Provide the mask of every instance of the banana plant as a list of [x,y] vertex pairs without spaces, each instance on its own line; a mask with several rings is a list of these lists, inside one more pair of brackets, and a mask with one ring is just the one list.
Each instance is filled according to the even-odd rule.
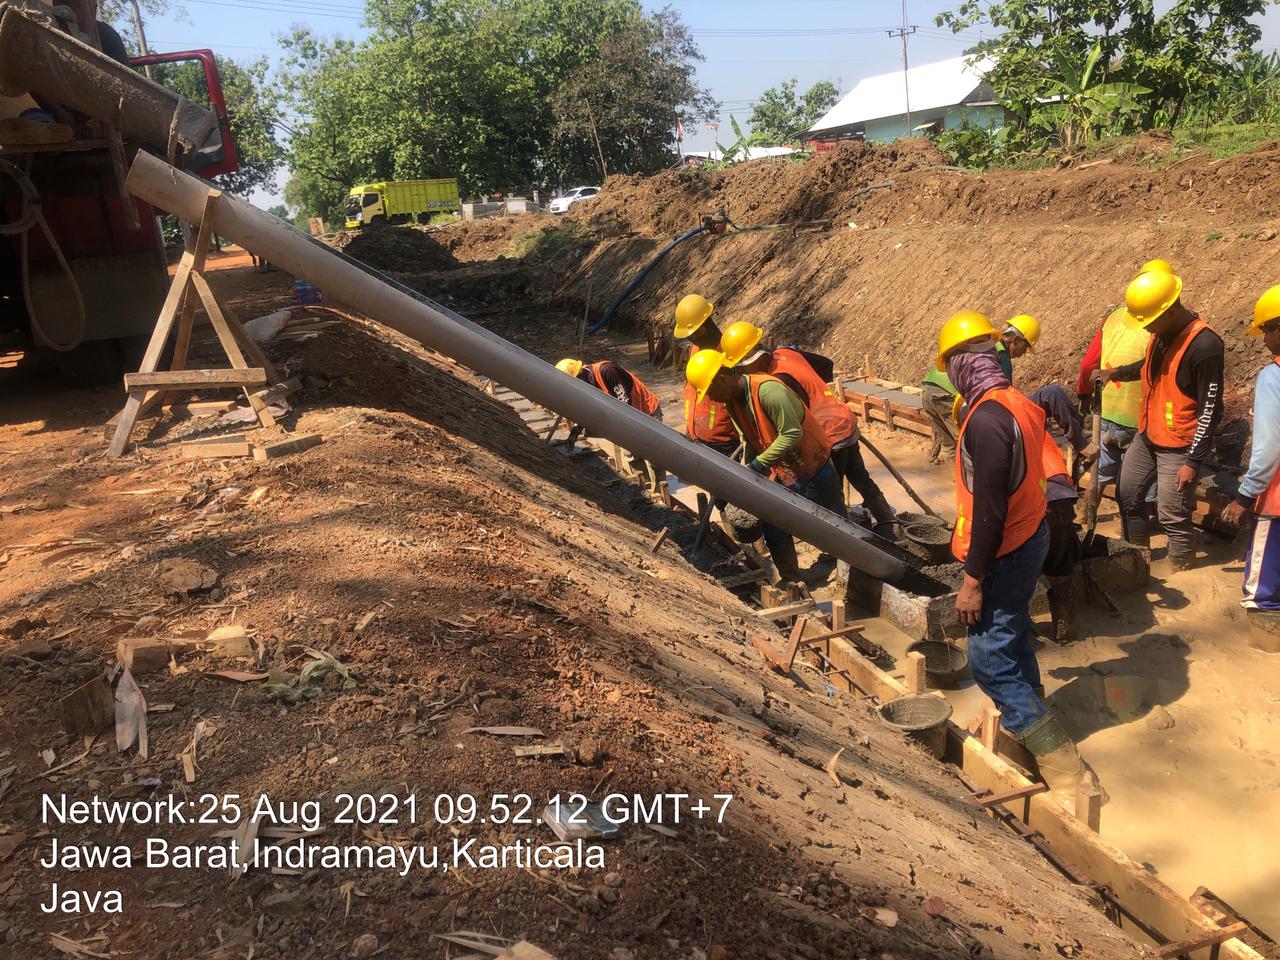
[[1091,141],[1099,127],[1114,125],[1120,114],[1140,109],[1138,98],[1151,94],[1151,89],[1135,83],[1093,83],[1093,75],[1102,54],[1101,43],[1095,43],[1079,71],[1065,51],[1054,50],[1054,59],[1059,75],[1052,80],[1050,88],[1052,101],[1042,105],[1039,112],[1044,119],[1056,121],[1064,148],[1070,149],[1080,143]]

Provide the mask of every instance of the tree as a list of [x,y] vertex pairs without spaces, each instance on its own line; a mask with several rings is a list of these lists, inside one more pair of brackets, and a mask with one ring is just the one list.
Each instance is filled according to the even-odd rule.
[[287,207],[281,203],[270,207],[266,212],[271,215],[285,221],[292,222],[292,218]]
[[1133,83],[1093,83],[1093,75],[1101,54],[1101,43],[1096,43],[1080,69],[1063,53],[1055,52],[1057,76],[1052,79],[1052,98],[1032,115],[1037,119],[1051,119],[1059,133],[1062,146],[1068,149],[1092,139],[1097,128],[1113,122],[1116,115],[1122,112],[1134,112],[1139,109],[1137,99],[1151,93],[1149,89]]
[[974,53],[995,59],[987,78],[997,99],[1025,125],[1046,100],[1061,93],[1061,63],[1083,64],[1092,55],[1099,71],[1098,84],[1129,83],[1146,89],[1136,97],[1143,127],[1176,124],[1191,93],[1221,83],[1260,38],[1260,28],[1251,20],[1278,0],[1176,0],[1166,12],[1157,16],[1152,0],[1062,0],[1053,3],[1030,0],[963,0],[955,10],[938,15],[936,23],[959,32],[981,24],[997,29],[998,35],[977,45]]
[[672,11],[664,10],[650,17],[639,17],[601,44],[597,57],[575,68],[555,93],[552,105],[557,139],[590,144],[599,177],[606,177],[612,171],[649,172],[670,165],[672,136],[677,116],[692,121],[710,118],[716,106],[708,94],[697,87],[693,78],[695,61],[702,59],[687,30]]
[[[218,56],[217,65],[227,108],[230,131],[235,142],[240,162],[240,170],[216,178],[218,185],[232,193],[247,194],[258,188],[270,188],[274,183],[275,175],[285,156],[277,135],[282,108],[279,95],[267,81],[268,61],[264,58],[243,64]],[[161,64],[154,68],[153,78],[194,103],[209,105],[209,97],[202,65],[197,60],[173,64]]]
[[[287,136],[292,173],[285,195],[292,208],[333,219],[351,185],[375,180],[457,177],[464,194],[502,191],[584,177],[600,167],[651,171],[668,164],[678,109],[697,116],[710,111],[710,99],[691,83],[697,51],[674,13],[646,14],[637,0],[369,0],[365,13],[372,32],[366,42],[326,41],[302,29],[285,40],[281,87],[293,118]],[[599,150],[571,110],[589,90],[593,110],[603,109]]]
[[796,96],[797,79],[791,78],[779,86],[765,90],[757,101],[748,122],[754,135],[760,138],[759,142],[769,145],[783,145],[810,127],[833,107],[839,100],[839,88],[826,80],[812,85],[798,100]]

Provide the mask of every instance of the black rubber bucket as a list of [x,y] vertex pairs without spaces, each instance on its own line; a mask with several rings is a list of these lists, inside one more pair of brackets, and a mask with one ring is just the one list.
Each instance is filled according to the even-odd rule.
[[930,687],[947,689],[955,686],[962,679],[969,667],[969,660],[966,650],[956,643],[948,640],[936,640],[922,639],[914,642],[907,647],[907,653],[920,652],[925,658],[926,678]]
[[908,738],[918,743],[939,760],[945,755],[946,741],[946,725],[952,713],[951,703],[942,698],[929,695],[910,694],[885,702],[879,709],[882,718],[892,726],[904,732]]

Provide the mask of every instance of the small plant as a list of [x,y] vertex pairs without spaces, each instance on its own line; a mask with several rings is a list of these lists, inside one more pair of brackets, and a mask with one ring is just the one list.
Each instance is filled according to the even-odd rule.
[[1215,230],[1208,232],[1205,236],[1205,241],[1207,244],[1216,242],[1222,240],[1225,234],[1221,231]]
[[569,221],[560,225],[519,235],[511,243],[511,254],[517,258],[537,261],[552,258],[566,249],[581,243],[587,238],[585,230],[577,223]]

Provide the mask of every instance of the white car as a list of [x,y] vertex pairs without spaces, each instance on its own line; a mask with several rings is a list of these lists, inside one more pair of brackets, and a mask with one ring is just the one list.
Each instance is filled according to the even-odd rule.
[[548,209],[552,214],[561,214],[567,212],[570,206],[576,202],[592,197],[598,194],[600,188],[592,186],[579,186],[571,189],[550,201]]

